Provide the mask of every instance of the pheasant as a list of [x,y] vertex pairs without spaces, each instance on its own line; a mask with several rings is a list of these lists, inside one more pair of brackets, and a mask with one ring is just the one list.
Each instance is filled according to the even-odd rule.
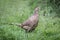
[[[39,7],[36,7],[34,11],[34,14],[25,21],[24,22],[20,24],[15,24],[18,26],[24,29],[28,32],[32,31],[37,27],[39,19],[39,13],[38,15]],[[13,22],[12,24],[14,24]]]

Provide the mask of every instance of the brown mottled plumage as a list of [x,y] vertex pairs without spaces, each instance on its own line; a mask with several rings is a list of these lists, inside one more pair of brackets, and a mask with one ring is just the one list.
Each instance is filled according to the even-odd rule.
[[19,24],[16,25],[18,25],[22,28],[29,32],[35,29],[37,26],[39,20],[39,16],[38,11],[39,11],[39,7],[36,7],[34,11],[34,14],[25,21],[23,23]]

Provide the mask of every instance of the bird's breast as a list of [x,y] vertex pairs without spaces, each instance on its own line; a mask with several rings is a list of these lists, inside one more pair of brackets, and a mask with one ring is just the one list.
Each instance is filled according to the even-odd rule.
[[36,17],[35,15],[29,18],[29,20],[33,22],[33,21],[37,21],[38,19],[38,14]]

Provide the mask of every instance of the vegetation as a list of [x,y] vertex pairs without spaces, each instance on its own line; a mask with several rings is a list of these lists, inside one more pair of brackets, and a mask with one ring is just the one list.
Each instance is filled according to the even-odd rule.
[[[59,3],[60,5],[60,0],[56,1],[58,0],[0,0],[0,40],[60,40],[60,6]],[[33,11],[36,6],[39,6],[40,7],[39,16],[40,14],[39,18],[39,22],[37,27],[33,32],[27,33],[26,34],[25,30],[15,25],[9,25],[10,22],[11,23],[21,23],[27,19],[27,18],[33,14]],[[4,24],[4,23],[8,23],[8,24]]]

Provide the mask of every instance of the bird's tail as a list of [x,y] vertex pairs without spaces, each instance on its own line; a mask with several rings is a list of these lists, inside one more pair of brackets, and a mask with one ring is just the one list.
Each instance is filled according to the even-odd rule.
[[12,25],[21,26],[21,24],[19,23],[2,23],[0,24],[7,25]]
[[12,23],[9,25],[13,25],[20,26],[22,25],[19,23]]

